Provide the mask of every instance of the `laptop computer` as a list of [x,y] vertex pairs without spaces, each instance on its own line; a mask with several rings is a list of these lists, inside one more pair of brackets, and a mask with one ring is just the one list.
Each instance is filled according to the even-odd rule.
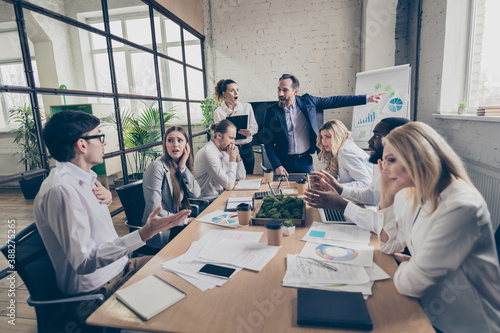
[[348,224],[354,224],[353,222],[344,216],[344,214],[337,210],[333,210],[317,208],[320,216],[321,222],[326,223]]

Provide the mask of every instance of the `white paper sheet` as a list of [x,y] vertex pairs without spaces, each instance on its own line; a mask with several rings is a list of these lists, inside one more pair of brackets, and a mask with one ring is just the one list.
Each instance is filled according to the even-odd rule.
[[283,283],[283,287],[306,288],[314,289],[329,290],[337,291],[354,292],[361,292],[366,300],[371,294],[372,296],[372,292],[373,280],[365,284],[355,285],[348,284],[328,285],[321,285],[311,286],[307,284],[295,283]]
[[373,266],[373,256],[374,250],[372,246],[363,245],[356,248],[352,247],[345,247],[334,244],[326,244],[307,242],[300,253],[299,255],[329,262],[337,262],[349,265],[353,265],[369,267]]
[[270,246],[264,243],[247,242],[243,241],[237,241],[229,239],[223,239],[217,242],[208,242],[200,253],[200,258],[203,259],[219,263],[223,263],[253,270],[258,271],[262,270],[267,263],[276,255],[280,248],[275,246]]
[[365,269],[369,276],[371,281],[375,281],[389,279],[390,277],[382,268],[375,263],[374,262],[372,267],[365,267]]
[[[201,268],[206,264],[193,262],[189,263],[181,263],[183,255],[178,257],[166,262],[161,265],[162,269],[172,272],[176,273],[180,273],[201,280],[214,284],[218,286],[222,286],[229,279],[214,277],[198,273]],[[232,277],[241,270],[241,268],[231,267],[237,270],[230,276]]]
[[334,224],[328,224],[317,222],[313,222],[310,228],[306,234],[302,239],[304,241],[318,242],[322,242],[325,240],[335,240],[365,244],[369,243],[371,235],[370,231],[360,228],[354,225]]
[[262,238],[263,232],[235,231],[237,230],[221,230],[213,229],[205,233],[200,240],[193,242],[182,258],[180,262],[191,262],[195,260],[199,257],[199,253],[208,242],[213,241],[215,242],[224,239],[229,239],[241,241],[255,242],[256,244]]
[[350,284],[363,284],[369,282],[370,279],[365,269],[361,266],[348,265],[337,263],[333,266],[338,269],[335,271],[315,262],[309,258],[288,254],[287,257],[287,270],[282,282],[287,283],[297,283],[313,285]]
[[175,274],[194,286],[200,290],[204,292],[204,291],[215,288],[216,286],[215,284],[209,283],[209,282],[194,278],[190,276],[176,272],[175,273]]
[[254,179],[250,180],[239,180],[235,187],[234,186],[234,190],[259,190],[261,185],[262,179]]
[[221,210],[217,210],[197,219],[197,221],[213,224],[226,227],[235,228],[239,226],[237,213],[233,212],[226,212]]

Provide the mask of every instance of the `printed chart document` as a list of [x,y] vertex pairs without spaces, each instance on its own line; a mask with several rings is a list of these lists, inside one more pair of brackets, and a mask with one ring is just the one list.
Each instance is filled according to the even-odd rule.
[[204,259],[218,263],[222,263],[258,271],[262,270],[269,261],[276,255],[280,248],[277,246],[270,246],[264,243],[237,241],[228,239],[224,239],[216,243],[209,242],[203,249],[200,254],[201,259]]
[[148,320],[169,307],[181,300],[186,296],[185,293],[170,284],[162,279],[155,275],[151,275],[123,289],[116,292],[117,299],[121,301],[142,319],[144,320]]
[[254,179],[250,180],[242,179],[241,181],[240,179],[234,188],[234,190],[259,190],[260,188],[261,183],[262,179]]
[[229,212],[220,210],[216,210],[204,216],[196,219],[198,221],[213,224],[226,227],[235,228],[239,226],[237,213],[233,212]]
[[362,284],[370,282],[370,278],[364,267],[360,266],[346,265],[337,262],[334,266],[337,270],[330,269],[309,258],[288,254],[287,257],[287,270],[284,278],[283,279],[283,285],[293,287],[296,282],[301,286],[305,285],[314,286],[318,285],[345,284]]
[[370,231],[360,228],[354,225],[330,224],[326,224],[318,222],[313,222],[310,228],[306,234],[302,239],[304,241],[321,243],[325,240],[336,240],[350,242],[360,243],[364,244],[368,244],[371,236]]
[[371,267],[373,263],[374,248],[372,246],[364,245],[360,245],[356,247],[347,247],[329,244],[307,242],[300,253],[301,256],[312,258],[323,261],[330,262],[335,262],[352,265]]

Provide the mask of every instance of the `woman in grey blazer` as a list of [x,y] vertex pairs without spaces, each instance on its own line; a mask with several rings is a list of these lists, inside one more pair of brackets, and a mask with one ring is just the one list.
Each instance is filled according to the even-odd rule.
[[[174,126],[168,128],[163,139],[163,156],[150,164],[146,170],[143,177],[143,186],[145,201],[145,209],[142,220],[144,226],[150,213],[161,204],[162,208],[158,216],[165,216],[172,215],[183,209],[190,209],[188,198],[197,198],[200,194],[200,188],[193,174],[193,157],[190,151],[188,136],[182,127]],[[161,248],[167,244],[170,239],[172,228],[158,234],[151,239],[147,241],[147,245],[156,248]],[[184,225],[190,222],[193,218],[189,218],[185,221]]]

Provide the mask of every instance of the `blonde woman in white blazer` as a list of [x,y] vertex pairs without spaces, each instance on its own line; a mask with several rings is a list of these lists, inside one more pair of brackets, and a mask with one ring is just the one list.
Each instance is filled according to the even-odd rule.
[[[395,129],[383,139],[384,144],[383,163],[379,160],[381,179],[381,198],[378,215],[380,231],[379,237],[381,250],[388,254],[401,252],[406,245],[412,256],[395,255],[401,262],[394,276],[394,284],[401,294],[419,299],[423,309],[434,326],[444,332],[500,332],[500,272],[494,237],[494,230],[486,204],[477,189],[473,186],[459,157],[440,135],[428,125],[418,122],[413,122]],[[400,214],[395,214],[393,205],[395,194],[405,187],[407,192],[406,201]]]

